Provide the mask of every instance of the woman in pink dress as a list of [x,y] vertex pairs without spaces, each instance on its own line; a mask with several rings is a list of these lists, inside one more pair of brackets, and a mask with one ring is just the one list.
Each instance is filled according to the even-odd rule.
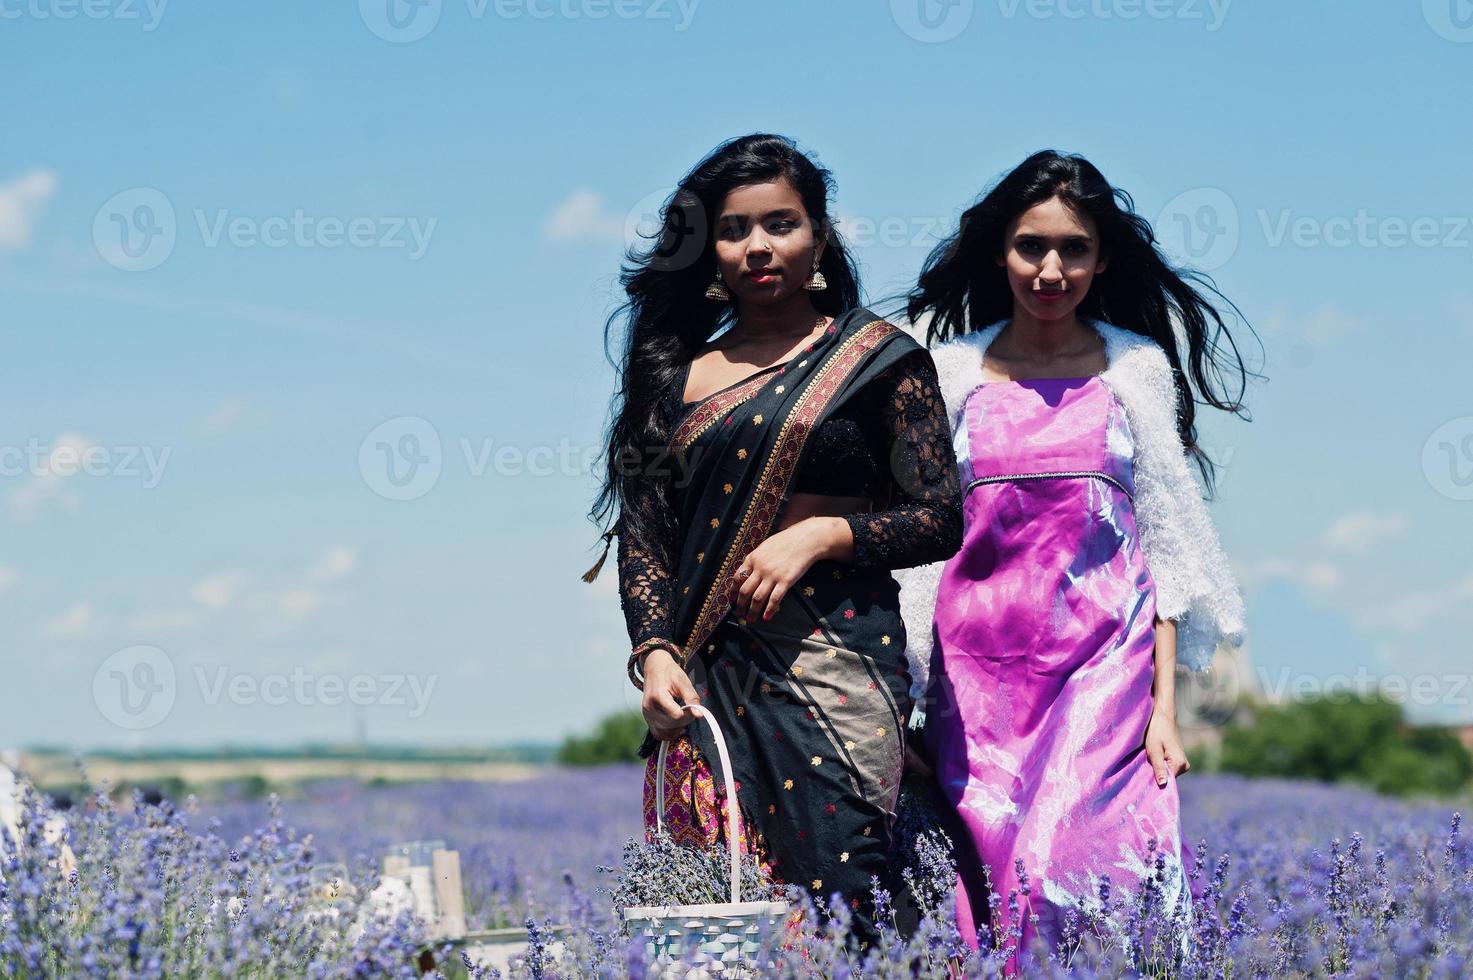
[[[1007,968],[1015,973],[1036,939],[1051,952],[1068,933],[1064,920],[1098,909],[1101,890],[1127,898],[1153,875],[1167,913],[1191,914],[1175,778],[1189,768],[1175,722],[1175,668],[1206,669],[1218,645],[1242,640],[1242,602],[1188,462],[1195,458],[1210,489],[1213,466],[1197,443],[1193,409],[1197,400],[1240,415],[1245,368],[1217,310],[1155,250],[1149,226],[1085,159],[1044,150],[1026,160],[962,217],[960,232],[935,250],[907,304],[912,323],[925,318],[953,434],[964,494],[964,542],[954,558],[902,572],[902,605],[925,749],[957,834],[959,928],[969,945],[1016,946]],[[1223,378],[1235,377],[1235,393],[1224,393]]]

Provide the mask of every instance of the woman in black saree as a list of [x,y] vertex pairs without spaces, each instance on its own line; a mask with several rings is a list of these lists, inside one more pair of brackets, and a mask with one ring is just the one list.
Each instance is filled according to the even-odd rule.
[[648,253],[632,252],[623,279],[629,300],[609,321],[625,316],[629,325],[603,486],[593,516],[604,519],[616,505],[620,593],[631,642],[629,678],[643,690],[646,828],[653,831],[657,740],[668,740],[666,826],[677,840],[697,845],[725,839],[725,800],[709,729],[684,706],[697,702],[715,715],[731,750],[743,850],[764,861],[778,880],[807,887],[821,903],[837,891],[851,908],[860,949],[874,940],[871,875],[885,883],[911,701],[898,587],[889,570],[948,558],[960,546],[960,488],[950,434],[930,354],[907,334],[860,306],[854,265],[827,219],[831,177],[781,137],[758,134],[724,143],[687,175],[663,211],[663,227]]

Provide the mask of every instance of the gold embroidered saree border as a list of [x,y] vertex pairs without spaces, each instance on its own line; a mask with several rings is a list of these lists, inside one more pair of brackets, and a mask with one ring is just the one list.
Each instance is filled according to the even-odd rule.
[[769,533],[805,442],[813,426],[858,362],[884,339],[900,329],[886,320],[875,320],[858,329],[828,358],[816,377],[809,382],[785,421],[756,485],[746,511],[683,648],[686,662],[708,638],[729,609],[728,580],[734,571]]
[[746,381],[731,389],[713,395],[701,402],[675,430],[670,441],[673,448],[688,449],[700,435],[721,418],[739,405],[752,397],[774,374],[764,373]]

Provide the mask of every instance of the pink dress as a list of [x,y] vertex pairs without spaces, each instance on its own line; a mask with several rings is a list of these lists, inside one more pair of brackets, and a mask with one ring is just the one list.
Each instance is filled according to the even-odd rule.
[[[926,738],[940,786],[960,821],[958,915],[965,940],[976,947],[979,925],[997,930],[1003,945],[1012,926],[1007,901],[1013,891],[1023,912],[1022,949],[1027,951],[1036,930],[1051,949],[1057,945],[1067,908],[1098,903],[1102,878],[1115,898],[1135,889],[1154,863],[1149,841],[1165,859],[1163,889],[1168,911],[1186,890],[1176,782],[1158,788],[1142,743],[1153,706],[1155,587],[1141,549],[1132,504],[1133,439],[1125,412],[1104,380],[1096,377],[983,383],[969,394],[955,438],[965,489],[963,548],[945,564],[938,592]],[[1015,869],[1020,859],[1027,875],[1026,894]],[[990,909],[984,868],[997,897]]]

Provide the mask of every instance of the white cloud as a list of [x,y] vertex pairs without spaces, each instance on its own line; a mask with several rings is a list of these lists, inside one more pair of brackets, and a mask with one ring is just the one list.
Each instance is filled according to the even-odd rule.
[[293,617],[303,617],[317,608],[320,602],[320,596],[315,590],[304,588],[298,588],[285,591],[276,597],[281,612]]
[[1410,525],[1406,516],[1399,513],[1379,513],[1371,511],[1355,511],[1343,514],[1328,526],[1323,535],[1320,549],[1309,549],[1317,553],[1294,557],[1274,556],[1247,565],[1243,573],[1244,581],[1256,584],[1273,579],[1289,580],[1312,592],[1323,594],[1338,590],[1346,581],[1345,556],[1364,553],[1378,543],[1401,533]]
[[[211,614],[220,615],[235,611],[246,614],[248,625],[266,636],[277,637],[297,627],[335,595],[326,587],[349,576],[357,566],[358,549],[352,546],[335,545],[323,549],[312,562],[301,568],[269,578],[236,569],[219,570],[204,576],[190,588],[190,596]],[[144,614],[143,622],[156,624],[160,629],[198,625],[186,612],[163,610]]]
[[260,640],[276,641],[300,628],[309,617],[323,605],[323,594],[316,589],[305,586],[290,586],[282,588],[259,590],[242,599],[241,609],[249,615],[249,622]]
[[1429,620],[1466,610],[1473,599],[1473,575],[1443,587],[1392,599],[1361,612],[1358,618],[1362,625],[1370,627],[1386,627],[1409,631],[1426,625]]
[[29,244],[34,232],[35,224],[56,186],[56,175],[48,170],[38,169],[29,172],[5,184],[0,184],[0,251],[19,250]]
[[334,580],[345,576],[352,572],[356,565],[357,557],[357,549],[344,546],[335,546],[324,550],[315,565],[307,574],[308,580],[321,582]]
[[71,640],[83,637],[90,631],[95,621],[95,615],[92,606],[87,601],[78,601],[59,614],[43,622],[40,628],[41,635],[54,640]]
[[68,510],[75,510],[79,503],[79,496],[66,486],[66,482],[80,471],[79,462],[94,445],[90,440],[76,433],[63,433],[54,440],[44,458],[31,468],[29,478],[12,492],[9,499],[12,513],[21,518],[33,517],[45,506],[54,503]]
[[1369,511],[1347,513],[1332,524],[1325,533],[1325,544],[1332,549],[1356,552],[1364,551],[1381,539],[1400,533],[1409,525],[1404,514],[1380,514]]
[[0,565],[0,593],[13,587],[19,580],[19,571],[14,565]]
[[221,610],[230,606],[247,581],[247,575],[238,571],[229,570],[210,574],[195,584],[190,591],[191,597],[197,602],[213,610]]
[[221,435],[264,422],[266,415],[241,398],[228,398],[219,402],[195,423],[195,430],[201,434],[213,436]]
[[605,241],[622,239],[624,223],[623,218],[605,210],[601,196],[586,190],[576,190],[569,194],[553,211],[544,226],[544,234],[549,238],[560,241],[578,241],[582,240]]
[[1327,591],[1338,586],[1342,580],[1342,573],[1339,567],[1327,562],[1311,562],[1299,568],[1299,575],[1301,582],[1309,588],[1321,591]]
[[[186,588],[190,604],[180,604],[177,589],[160,606],[135,610],[125,618],[130,636],[157,639],[198,630],[256,642],[279,639],[302,626],[314,614],[345,597],[332,586],[352,574],[357,565],[359,550],[353,546],[337,545],[325,548],[311,561],[289,571],[270,575],[237,568],[224,568],[205,574]],[[92,618],[90,608],[74,608],[42,627],[49,635],[60,638],[71,628],[85,629]]]
[[1293,581],[1305,589],[1320,593],[1331,591],[1340,585],[1343,580],[1341,569],[1337,565],[1322,561],[1310,561],[1281,557],[1271,557],[1255,563],[1244,564],[1241,576],[1245,584],[1258,585],[1276,579]]

